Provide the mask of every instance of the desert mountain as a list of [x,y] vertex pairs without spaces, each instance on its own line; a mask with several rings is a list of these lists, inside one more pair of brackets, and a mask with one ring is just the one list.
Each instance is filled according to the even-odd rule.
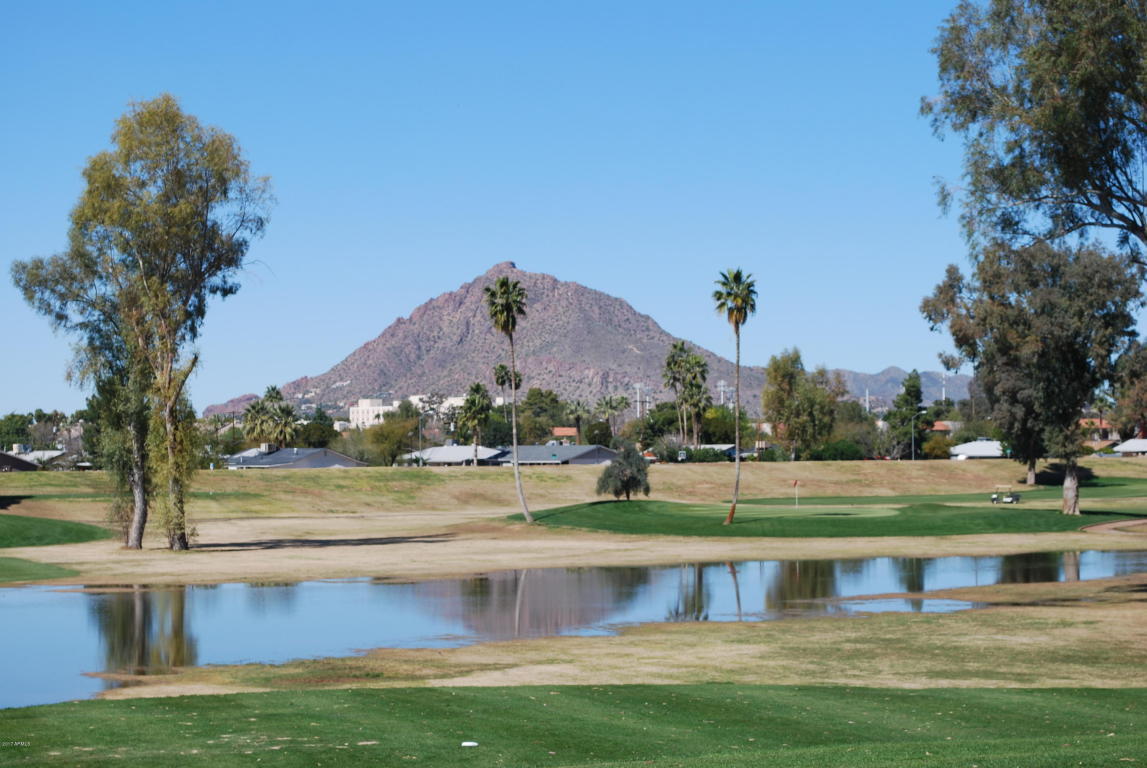
[[[398,318],[376,338],[368,341],[326,373],[289,382],[281,387],[291,401],[342,410],[364,397],[379,397],[390,400],[431,392],[460,396],[473,381],[484,381],[496,396],[492,373],[494,364],[509,362],[506,340],[489,323],[482,289],[503,275],[519,281],[528,293],[527,317],[520,321],[515,336],[518,364],[523,376],[523,388],[538,387],[555,390],[564,400],[581,399],[592,403],[602,396],[623,394],[635,402],[638,383],[643,396],[656,402],[671,397],[662,384],[662,365],[674,337],[622,299],[545,274],[521,271],[511,262],[504,262],[457,289],[422,304],[407,318]],[[840,371],[853,395],[863,399],[867,386],[874,407],[894,397],[906,372],[896,367],[874,375]],[[734,372],[733,362],[694,346],[709,364],[709,384],[715,400],[720,401],[718,382],[726,381],[731,401]],[[762,368],[742,368],[742,399],[750,412],[757,412],[765,375]],[[207,414],[242,410],[256,396],[246,395],[207,409]],[[925,374],[925,400],[940,397],[940,374]],[[965,397],[967,377],[948,377],[949,397]]]

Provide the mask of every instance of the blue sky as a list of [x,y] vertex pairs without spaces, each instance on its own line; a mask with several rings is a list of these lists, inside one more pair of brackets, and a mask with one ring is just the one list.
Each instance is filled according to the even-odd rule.
[[939,214],[932,178],[959,179],[960,142],[937,140],[917,111],[920,98],[937,91],[931,45],[953,2],[886,0],[882,2],[430,2],[413,3],[181,2],[8,3],[0,37],[0,412],[82,407],[85,394],[64,382],[71,344],[26,306],[7,276],[11,261],[60,251],[87,157],[107,147],[114,121],[130,103],[170,91],[188,112],[235,135],[257,174],[271,175],[278,202],[266,236],[253,246],[240,293],[210,308],[191,394],[196,407],[325,370],[424,301],[508,260],[622,297],[673,333],[731,358],[733,334],[713,310],[710,295],[718,271],[739,265],[757,277],[760,309],[743,333],[743,361],[758,365],[786,347],[799,346],[807,363],[874,372],[888,365],[934,369],[945,337],[930,332],[916,309],[950,263],[966,263],[956,220]]

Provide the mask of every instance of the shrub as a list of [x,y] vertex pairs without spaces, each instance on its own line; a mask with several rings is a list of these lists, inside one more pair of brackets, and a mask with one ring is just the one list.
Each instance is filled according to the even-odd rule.
[[616,500],[623,495],[628,502],[632,493],[641,492],[647,497],[650,492],[646,459],[631,445],[626,445],[618,456],[604,469],[597,482],[596,490],[598,494],[612,494]]

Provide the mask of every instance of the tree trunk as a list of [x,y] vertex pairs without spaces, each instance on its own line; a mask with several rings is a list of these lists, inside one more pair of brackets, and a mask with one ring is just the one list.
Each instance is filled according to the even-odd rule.
[[1063,486],[1063,492],[1062,513],[1065,515],[1080,515],[1077,469],[1075,461],[1072,458],[1066,461],[1065,476]]
[[473,442],[473,465],[476,469],[478,465],[478,454],[479,434],[477,430],[475,430]]
[[1036,486],[1036,459],[1031,459],[1027,465],[1027,477],[1026,484],[1029,486]]
[[740,400],[740,350],[739,327],[735,327],[735,345],[736,349],[735,372],[735,408],[734,415],[735,435],[735,481],[732,502],[728,515],[723,524],[728,526],[733,521],[738,500],[741,467],[739,422],[740,410],[739,406]]
[[146,438],[141,425],[133,419],[129,427],[131,446],[131,458],[130,483],[133,499],[132,517],[126,546],[131,549],[142,549],[142,543],[148,516],[148,506]]
[[511,355],[511,413],[512,435],[512,456],[516,487],[518,495],[526,522],[533,524],[534,520],[527,506],[522,484],[518,459],[518,440],[516,406],[516,395],[517,389],[514,385],[516,381],[516,358],[512,334],[509,338]]
[[166,444],[168,467],[168,491],[169,517],[167,523],[167,529],[170,549],[177,551],[189,550],[186,526],[184,503],[184,491],[176,447],[177,429],[175,411],[177,401],[172,401],[164,409],[164,421],[166,433]]

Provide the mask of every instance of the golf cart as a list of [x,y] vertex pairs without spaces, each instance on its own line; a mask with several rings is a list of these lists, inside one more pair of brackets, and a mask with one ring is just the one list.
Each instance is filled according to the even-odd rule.
[[991,495],[990,499],[992,504],[1018,504],[1020,501],[1020,493],[1012,491],[1011,487],[1006,485],[997,485],[995,491]]

